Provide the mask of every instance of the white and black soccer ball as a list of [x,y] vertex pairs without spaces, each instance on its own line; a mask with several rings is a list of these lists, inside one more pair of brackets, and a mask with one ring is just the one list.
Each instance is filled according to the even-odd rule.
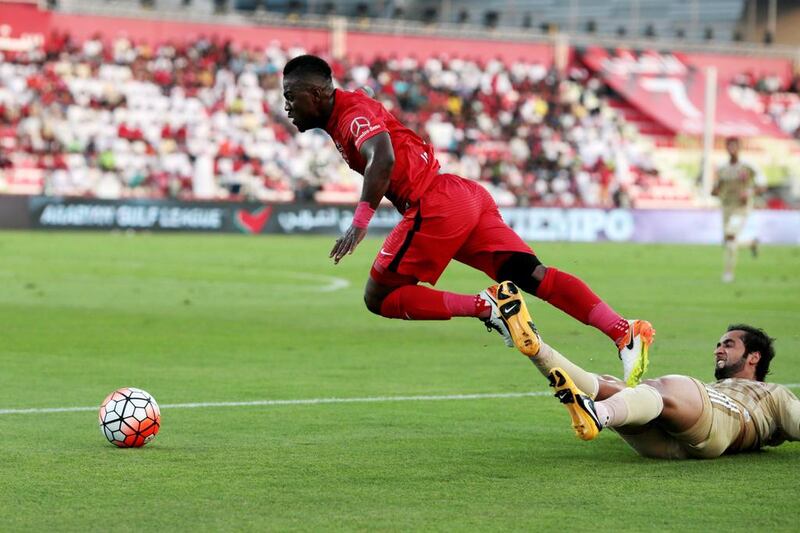
[[143,390],[131,387],[118,389],[107,396],[100,406],[99,415],[99,423],[101,432],[109,442],[119,447],[141,447],[154,439],[160,428],[160,409],[153,396]]

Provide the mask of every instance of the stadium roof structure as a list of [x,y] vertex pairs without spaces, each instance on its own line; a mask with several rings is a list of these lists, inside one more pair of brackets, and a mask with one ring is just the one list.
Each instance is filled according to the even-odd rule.
[[[527,42],[551,43],[566,39],[570,45],[581,47],[594,46],[782,57],[800,61],[800,49],[794,46],[730,41],[736,25],[741,26],[748,0],[568,0],[484,0],[380,0],[370,4],[353,0],[326,2],[317,0],[140,0],[139,4],[126,0],[41,0],[56,10],[68,14],[127,17],[213,24],[328,29],[336,23],[350,31],[399,35],[417,35]],[[496,14],[495,22],[487,25],[487,21],[463,16],[465,10]],[[593,24],[592,32],[586,29]]]

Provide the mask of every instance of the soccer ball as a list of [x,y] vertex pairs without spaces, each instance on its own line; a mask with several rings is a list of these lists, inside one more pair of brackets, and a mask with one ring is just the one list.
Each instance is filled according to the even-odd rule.
[[119,447],[140,447],[154,439],[160,428],[160,410],[155,400],[150,394],[143,390],[131,387],[118,389],[107,396],[100,406],[99,415],[99,422],[101,433],[113,444]]

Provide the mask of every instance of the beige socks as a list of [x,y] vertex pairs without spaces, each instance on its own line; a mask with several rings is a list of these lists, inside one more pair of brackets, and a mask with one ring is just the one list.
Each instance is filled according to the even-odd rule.
[[738,245],[735,240],[725,241],[724,252],[724,262],[723,281],[733,281],[734,277],[734,273],[737,261]]
[[560,367],[566,372],[581,391],[593,398],[597,395],[599,388],[599,383],[596,375],[588,372],[577,366],[547,344],[542,341],[539,353],[535,356],[530,358],[533,363],[546,378],[554,367]]
[[618,427],[628,425],[643,425],[659,416],[664,407],[663,400],[659,392],[652,386],[645,384],[640,384],[635,387],[625,389],[607,399],[594,404],[597,415],[604,427]]

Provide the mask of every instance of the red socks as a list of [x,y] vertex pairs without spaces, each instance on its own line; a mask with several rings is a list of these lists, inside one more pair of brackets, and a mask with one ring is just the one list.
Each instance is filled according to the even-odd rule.
[[476,295],[465,295],[432,289],[426,286],[414,285],[407,285],[398,288],[391,292],[384,300],[381,306],[381,315],[388,318],[396,318],[410,320],[448,320],[455,316],[480,317],[487,317],[490,311],[490,307],[483,299]]
[[[579,278],[549,266],[544,277],[535,295],[583,323],[594,327],[601,331],[615,342],[628,332],[628,322],[603,301]],[[478,295],[466,295],[436,290],[422,285],[404,285],[392,291],[382,302],[380,313],[383,317],[411,320],[448,320],[455,316],[487,318],[491,310],[490,305]]]
[[536,296],[544,300],[583,323],[594,327],[600,330],[615,342],[627,332],[628,324],[626,320],[619,315],[596,295],[583,281],[576,277],[552,267],[548,267],[545,276],[538,288]]
[[629,328],[629,324],[627,320],[619,315],[607,304],[602,301],[594,307],[590,313],[588,323],[604,333],[616,343],[625,336]]

